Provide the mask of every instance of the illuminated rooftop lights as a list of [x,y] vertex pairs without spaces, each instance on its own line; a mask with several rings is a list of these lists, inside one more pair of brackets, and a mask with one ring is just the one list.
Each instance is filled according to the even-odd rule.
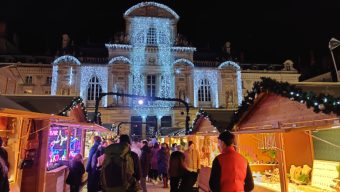
[[130,13],[131,13],[135,10],[139,8],[140,8],[148,6],[153,6],[158,7],[162,9],[164,9],[171,14],[176,18],[177,21],[179,18],[178,14],[172,10],[172,9],[165,5],[159,3],[153,2],[142,2],[130,8],[124,13],[124,17],[128,17]]
[[66,62],[70,62],[74,63],[78,65],[81,65],[81,63],[78,59],[73,56],[68,55],[64,55],[64,56],[59,57],[52,62],[53,65],[58,65],[59,63]]
[[127,57],[122,56],[118,56],[113,58],[108,62],[109,65],[113,64],[117,61],[124,61],[122,62],[127,63],[131,64],[130,58],[129,60]]

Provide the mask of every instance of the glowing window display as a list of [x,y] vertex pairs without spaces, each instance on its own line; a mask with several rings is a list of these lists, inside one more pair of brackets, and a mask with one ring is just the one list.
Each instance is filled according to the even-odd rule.
[[82,134],[82,130],[80,129],[72,129],[70,133],[70,139],[69,146],[70,144],[69,160],[72,160],[74,156],[80,153],[81,153],[81,146]]
[[49,150],[48,155],[47,169],[49,170],[58,167],[62,165],[62,162],[67,160],[67,149],[68,135],[68,131],[67,127],[57,126],[52,126],[49,132],[48,147]]

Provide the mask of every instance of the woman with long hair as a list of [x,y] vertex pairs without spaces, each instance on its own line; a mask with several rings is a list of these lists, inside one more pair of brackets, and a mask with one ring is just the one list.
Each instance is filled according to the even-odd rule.
[[169,165],[169,169],[170,185],[170,192],[178,192],[179,190],[179,184],[181,180],[181,178],[186,169],[184,165],[184,162],[185,156],[182,152],[178,151],[175,151],[171,153]]
[[76,154],[71,163],[71,165],[69,169],[69,174],[67,178],[66,183],[70,185],[70,192],[78,192],[80,191],[80,187],[82,183],[82,177],[85,172],[84,164],[83,163],[83,159],[81,154]]

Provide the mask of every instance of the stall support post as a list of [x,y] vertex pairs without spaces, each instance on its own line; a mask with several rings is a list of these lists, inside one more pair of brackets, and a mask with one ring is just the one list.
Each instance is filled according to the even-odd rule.
[[288,192],[288,182],[286,176],[287,171],[286,166],[286,162],[284,146],[284,142],[283,133],[279,133],[277,134],[278,140],[278,147],[279,149],[277,154],[279,154],[279,169],[281,189],[282,192]]

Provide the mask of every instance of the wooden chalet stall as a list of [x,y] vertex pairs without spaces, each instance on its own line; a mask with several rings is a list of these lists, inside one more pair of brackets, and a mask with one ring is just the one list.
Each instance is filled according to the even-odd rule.
[[217,138],[221,130],[225,129],[229,119],[233,111],[219,110],[212,110],[206,111],[202,110],[199,110],[193,123],[193,128],[190,135],[182,136],[176,138],[178,139],[182,139],[183,142],[194,141],[196,148],[199,152],[200,160],[201,167],[198,179],[198,186],[201,190],[205,191],[209,191],[209,181],[212,163],[214,159],[219,153],[217,142],[218,140]]
[[[245,99],[243,105],[238,112],[238,117],[233,117],[232,121],[236,136],[236,145],[239,152],[247,158],[252,169],[255,185],[254,191],[280,191],[284,192],[289,191],[340,191],[335,189],[339,186],[339,176],[340,168],[336,169],[340,164],[340,159],[337,154],[340,154],[340,142],[333,138],[333,140],[322,138],[322,133],[329,134],[328,132],[338,132],[340,125],[339,120],[340,98],[335,98],[331,96],[321,95],[317,96],[312,93],[308,93],[286,83],[279,83],[270,79],[263,79],[263,81],[255,85],[253,91]],[[329,155],[324,159],[320,153],[328,153],[333,152],[333,156]],[[315,145],[319,145],[316,151]],[[321,150],[320,145],[324,147]]]
[[[27,109],[37,112],[28,112],[37,115],[33,116],[27,115],[21,124],[17,127],[19,140],[17,150],[20,156],[15,164],[23,169],[17,169],[18,174],[16,182],[14,182],[13,191],[27,191],[31,192],[38,191],[47,191],[51,192],[58,191],[68,191],[68,187],[65,182],[68,172],[67,166],[76,153],[85,154],[86,131],[104,132],[108,132],[107,129],[96,124],[90,123],[87,121],[85,108],[84,107],[81,98],[44,96],[10,96],[9,98]],[[85,174],[84,180],[87,179]]]

